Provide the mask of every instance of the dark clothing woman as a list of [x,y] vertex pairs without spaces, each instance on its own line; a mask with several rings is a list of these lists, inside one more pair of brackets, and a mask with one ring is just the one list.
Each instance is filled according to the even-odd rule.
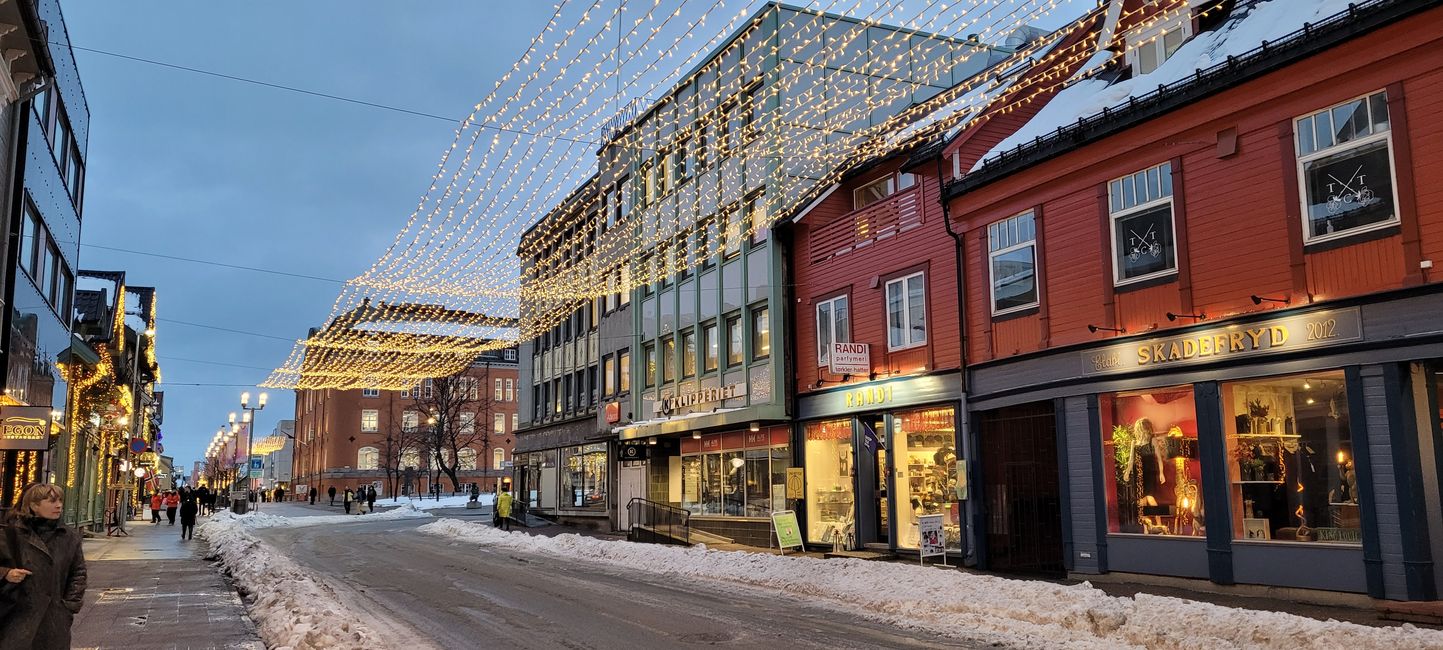
[[[82,551],[80,534],[62,525],[56,520],[37,517],[13,518],[0,532],[0,575],[12,568],[23,568],[31,574],[18,584],[19,598],[15,608],[0,626],[0,650],[58,650],[70,648],[72,618],[80,610],[86,585],[86,567]],[[12,534],[17,539],[20,557],[14,557],[9,539]]]
[[192,539],[198,511],[198,505],[196,499],[183,499],[180,509],[180,516],[182,528],[182,539]]

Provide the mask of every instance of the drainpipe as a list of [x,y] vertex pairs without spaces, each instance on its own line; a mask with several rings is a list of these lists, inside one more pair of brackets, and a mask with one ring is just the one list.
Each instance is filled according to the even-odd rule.
[[968,497],[964,510],[967,516],[963,517],[963,521],[973,521],[974,525],[969,527],[968,543],[963,560],[965,565],[974,566],[978,563],[976,532],[979,528],[978,521],[980,514],[974,505],[976,492],[971,487],[974,477],[978,475],[971,466],[976,446],[970,432],[970,419],[967,409],[967,343],[964,262],[964,240],[962,234],[954,230],[951,223],[950,208],[944,189],[946,182],[943,156],[940,151],[936,157],[939,199],[946,232],[954,240],[954,269],[956,281],[956,302],[958,306],[959,372],[962,378],[962,390],[958,397],[957,430],[959,434],[959,451],[966,451],[965,455],[959,453],[959,463],[963,463],[968,481]]

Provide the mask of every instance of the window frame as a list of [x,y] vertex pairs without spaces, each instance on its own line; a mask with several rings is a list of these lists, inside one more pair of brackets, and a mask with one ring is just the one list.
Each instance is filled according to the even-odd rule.
[[[850,294],[844,292],[816,301],[813,308],[817,351],[818,368],[830,368],[830,344],[838,342],[850,342],[851,336],[850,320],[851,308]],[[845,325],[847,341],[838,341],[836,332],[838,323],[836,307],[838,302],[845,303],[846,314]],[[827,347],[823,348],[823,323],[821,311],[824,306],[829,306],[829,316],[826,323],[827,329]]]
[[616,354],[617,364],[617,373],[616,386],[618,395],[629,393],[630,389],[630,367],[631,357],[629,348],[623,348]]
[[[753,306],[749,311],[749,317],[751,340],[751,357],[754,362],[771,358],[771,327],[769,305],[764,303],[758,306]],[[762,352],[757,342],[760,337],[759,334],[764,334],[767,342],[766,352]],[[758,329],[758,314],[766,314],[766,328]]]
[[[991,315],[995,317],[1037,308],[1040,306],[1042,288],[1038,278],[1038,270],[1040,263],[1037,252],[1036,211],[1030,209],[988,225],[988,269],[989,291]],[[997,257],[1015,252],[1026,248],[1032,248],[1033,281],[1035,298],[1032,302],[999,310],[997,306],[997,276],[994,264]],[[1030,239],[1017,241],[1005,247],[993,250],[992,245],[994,233],[993,228],[1013,223],[1025,215],[1031,215],[1034,230]]]
[[[1303,155],[1299,135],[1299,122],[1333,110],[1348,103],[1360,100],[1367,106],[1374,95],[1383,94],[1385,103],[1388,104],[1387,89],[1382,88],[1343,100],[1293,118],[1292,124],[1294,155],[1299,194],[1300,214],[1302,225],[1303,245],[1307,246],[1352,237],[1371,232],[1398,226],[1401,222],[1401,206],[1399,202],[1397,165],[1393,137],[1393,123],[1392,106],[1389,106],[1388,127],[1386,131],[1343,143],[1336,143],[1324,149],[1315,149],[1311,154]],[[1390,219],[1359,227],[1316,236],[1310,236],[1308,189],[1305,168],[1306,164],[1315,160],[1346,153],[1380,141],[1385,142],[1388,151],[1389,171],[1394,213]]]
[[[1134,78],[1154,72],[1176,53],[1176,48],[1172,53],[1167,53],[1164,35],[1180,28],[1183,33],[1183,39],[1177,49],[1181,49],[1194,36],[1192,22],[1186,12],[1179,12],[1176,16],[1145,28],[1135,34],[1129,35],[1126,40],[1137,45],[1126,48],[1125,60],[1131,70]],[[1157,57],[1154,67],[1147,71],[1141,71],[1141,59],[1143,48],[1152,49]]]
[[[379,409],[362,409],[360,419],[360,432],[379,432]],[[368,427],[368,417],[371,422]]]
[[[372,471],[380,469],[380,449],[371,445],[367,445],[357,449],[356,468],[359,471]],[[369,465],[365,462],[362,460],[370,460]]]
[[[689,327],[680,331],[677,336],[677,346],[681,358],[680,371],[682,380],[690,379],[696,377],[698,369],[697,358],[698,354],[697,341],[698,334],[696,328]],[[688,353],[687,346],[688,341],[692,350]]]
[[362,388],[361,391],[361,397],[366,398],[377,398],[381,395],[379,389],[373,388]]
[[706,375],[718,371],[720,367],[721,345],[719,337],[719,324],[714,318],[701,324],[698,328],[700,332],[699,353],[702,361],[700,365],[700,373]]
[[646,364],[643,369],[644,379],[644,388],[651,388],[657,386],[657,376],[659,372],[656,355],[658,347],[656,341],[646,343],[643,347],[644,363]]
[[[742,313],[733,311],[730,315],[725,316],[723,321],[726,327],[726,368],[734,368],[743,365],[746,359],[745,341],[746,334],[743,324]],[[732,331],[734,326],[739,334],[740,341],[734,341]]]
[[661,360],[661,373],[660,384],[673,383],[676,379],[676,354],[677,348],[675,335],[669,335],[660,338],[658,347]]
[[[1176,190],[1171,181],[1172,163],[1171,159],[1147,166],[1128,174],[1110,179],[1104,187],[1108,199],[1109,246],[1114,287],[1121,287],[1178,274],[1180,263],[1177,247],[1177,229]],[[1120,252],[1117,248],[1117,224],[1119,220],[1156,208],[1165,204],[1169,207],[1169,221],[1172,233],[1172,264],[1169,268],[1121,280]],[[1146,177],[1146,172],[1165,165],[1168,167],[1168,175],[1169,192],[1166,196],[1140,203],[1119,211],[1113,205],[1112,184],[1141,173]]]
[[[930,318],[928,312],[928,289],[925,269],[902,274],[888,280],[884,284],[883,306],[884,310],[884,323],[886,323],[888,352],[907,350],[927,345],[930,334]],[[922,285],[922,308],[923,320],[922,341],[911,342],[910,314],[912,306],[910,296],[907,290],[907,282],[912,278],[921,276]],[[889,319],[890,292],[893,285],[899,285],[902,289],[902,311],[906,324],[903,330],[905,334],[903,343],[898,346],[893,346],[891,336],[891,325]]]

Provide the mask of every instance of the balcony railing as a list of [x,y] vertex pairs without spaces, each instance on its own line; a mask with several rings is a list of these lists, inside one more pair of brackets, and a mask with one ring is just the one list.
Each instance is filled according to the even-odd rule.
[[851,213],[812,231],[808,252],[810,264],[820,264],[866,248],[871,245],[921,226],[920,191],[907,190],[893,195],[884,200]]

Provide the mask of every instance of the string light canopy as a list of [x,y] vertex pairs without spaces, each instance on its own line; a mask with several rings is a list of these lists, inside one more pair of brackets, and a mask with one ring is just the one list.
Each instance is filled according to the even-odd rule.
[[[1184,0],[1152,0],[1119,16],[1117,35],[1108,43],[1064,37],[1103,19],[1100,7],[1050,33],[1022,27],[1055,17],[1060,0],[1021,0],[964,6],[936,1],[839,0],[825,12],[735,0],[654,0],[648,3],[562,1],[527,49],[458,126],[427,188],[391,245],[365,272],[343,285],[325,325],[298,342],[262,387],[407,389],[421,379],[459,373],[480,354],[544,333],[590,302],[686,271],[726,245],[767,229],[859,162],[885,156],[1007,113],[1096,73],[1140,43],[1124,37],[1191,10]],[[765,199],[740,219],[720,223],[722,209],[763,169]]]

